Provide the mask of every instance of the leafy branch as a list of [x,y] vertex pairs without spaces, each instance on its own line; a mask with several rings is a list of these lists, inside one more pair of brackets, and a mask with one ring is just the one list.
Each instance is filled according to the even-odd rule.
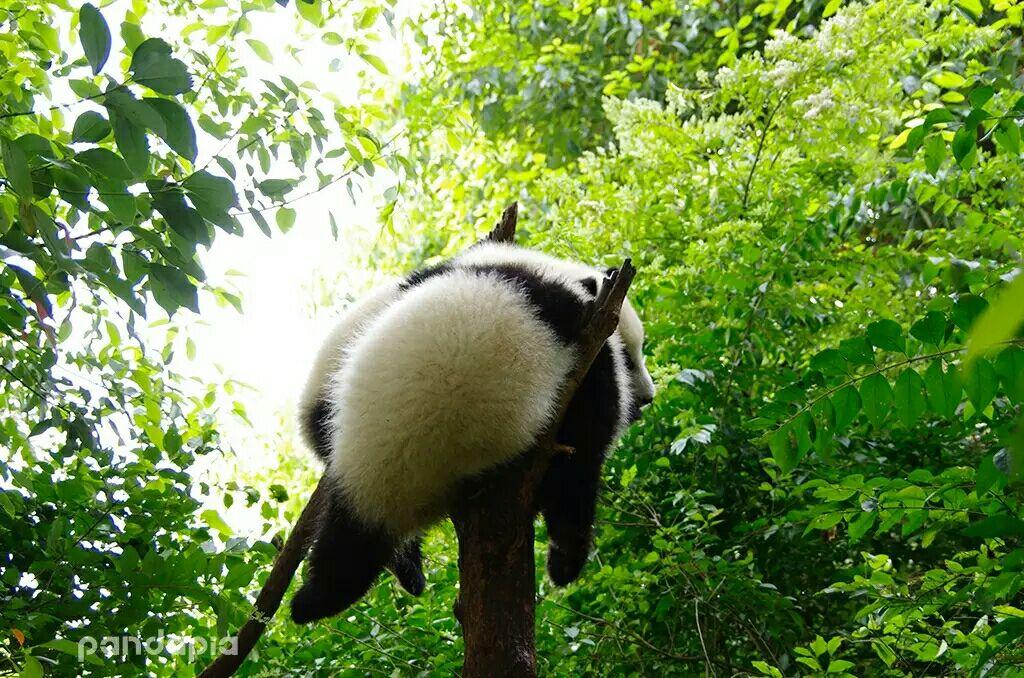
[[[968,349],[965,345],[949,349],[911,357],[881,366],[861,375],[855,376],[821,393],[784,420],[771,431],[762,436],[760,440],[765,440],[768,436],[779,431],[792,422],[801,415],[810,410],[815,404],[848,386],[855,384],[874,375],[879,374],[910,364],[959,353]],[[1000,345],[1024,345],[1024,339],[1013,339],[1000,342]]]

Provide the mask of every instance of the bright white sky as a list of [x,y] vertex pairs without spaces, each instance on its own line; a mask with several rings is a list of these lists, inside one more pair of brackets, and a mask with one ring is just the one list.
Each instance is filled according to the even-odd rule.
[[[216,478],[226,480],[276,467],[284,454],[310,455],[295,439],[295,404],[316,352],[350,296],[359,296],[382,274],[366,268],[365,259],[379,232],[377,210],[384,190],[396,182],[389,172],[379,168],[372,179],[360,179],[363,188],[353,206],[343,181],[288,205],[298,213],[295,225],[286,235],[275,229],[269,239],[245,216],[246,236],[237,237],[218,232],[213,248],[200,254],[209,283],[228,287],[242,298],[243,312],[217,304],[211,295],[200,294],[200,315],[180,310],[172,323],[197,345],[196,358],[188,361],[183,350],[178,350],[171,369],[180,374],[197,378],[203,383],[235,380],[253,387],[232,394],[245,405],[252,427],[231,416],[218,423],[225,449],[236,451],[237,467],[221,458],[206,458],[201,464]],[[297,82],[313,81],[321,93],[331,93],[343,101],[354,103],[363,89],[359,74],[382,79],[376,85],[395,85],[418,59],[414,42],[406,36],[392,36],[381,17],[375,30],[382,39],[372,51],[386,63],[390,75],[385,77],[342,47],[322,43],[314,29],[298,17],[293,1],[286,7],[248,15],[254,30],[243,38],[256,38],[268,46],[274,57],[270,64],[260,60],[242,40],[237,40],[229,56],[245,65],[251,77],[272,79],[284,74]],[[238,533],[254,535],[261,521],[255,510],[246,511],[238,501],[230,512],[214,505]],[[150,7],[142,22],[146,36],[182,29],[187,22],[157,15],[158,8]],[[118,28],[131,2],[116,0],[101,7],[113,35],[114,53],[121,47]],[[136,326],[151,347],[162,347],[168,325]],[[395,7],[395,27],[401,27],[404,18],[422,8],[416,0],[400,0]],[[200,165],[220,145],[197,128]],[[296,176],[288,162],[269,170],[268,177]],[[73,92],[53,91],[53,102],[75,100]],[[71,34],[70,14],[60,14],[62,35]],[[332,238],[328,211],[336,217],[339,233],[337,241]],[[71,117],[98,105],[88,102],[70,112]],[[305,47],[296,61],[288,51],[289,46]],[[167,317],[154,303],[151,321]],[[297,25],[315,37],[307,39],[298,33]],[[345,29],[329,25],[323,29],[345,34]],[[342,65],[332,71],[328,65],[337,58]],[[296,188],[295,195],[310,190],[310,186]],[[273,225],[273,210],[264,214]],[[106,71],[118,69],[112,60]]]
[[[357,296],[371,286],[380,273],[364,268],[365,255],[378,235],[377,208],[384,190],[395,182],[389,172],[378,169],[373,179],[361,179],[364,189],[353,206],[343,181],[289,205],[297,211],[296,225],[285,235],[274,229],[273,238],[267,238],[244,217],[247,231],[243,238],[219,234],[212,249],[201,257],[209,282],[232,286],[242,298],[243,313],[217,305],[211,297],[200,295],[201,315],[179,314],[175,319],[197,346],[196,358],[186,365],[180,357],[174,362],[176,371],[198,376],[228,378],[249,384],[253,390],[234,393],[246,406],[252,429],[234,417],[220,423],[225,445],[238,453],[239,469],[229,469],[213,460],[217,470],[227,474],[275,467],[288,446],[266,444],[282,433],[294,435],[295,405],[315,353],[344,306],[348,295]],[[373,52],[386,62],[390,76],[383,76],[356,57],[347,56],[343,47],[333,47],[311,39],[300,64],[286,51],[287,42],[300,42],[285,27],[297,18],[293,6],[268,13],[252,14],[253,36],[269,46],[275,57],[272,65],[261,61],[244,46],[233,53],[254,73],[266,78],[271,73],[314,82],[321,92],[331,92],[346,101],[354,100],[360,88],[358,73],[377,78],[399,78],[409,70],[408,40],[394,39],[380,21],[381,42]],[[251,527],[258,516],[247,516],[238,510],[221,513],[236,527]],[[328,212],[333,211],[340,230],[337,242],[331,236]],[[272,168],[267,176],[294,176],[292,168]],[[331,73],[328,66],[333,59],[342,59],[342,67]],[[273,227],[273,211],[265,214]]]

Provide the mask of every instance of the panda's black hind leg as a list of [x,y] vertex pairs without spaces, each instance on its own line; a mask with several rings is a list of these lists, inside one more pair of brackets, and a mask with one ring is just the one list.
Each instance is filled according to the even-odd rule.
[[582,452],[577,447],[571,457],[555,457],[544,479],[542,488],[541,507],[549,537],[547,569],[552,582],[560,586],[567,585],[578,578],[589,556],[600,476],[600,463],[592,460],[573,458]]
[[352,513],[343,499],[331,492],[310,553],[306,580],[291,601],[291,617],[297,623],[306,623],[338,614],[358,600],[366,593],[395,553],[396,541],[385,531],[362,524]]
[[423,567],[421,545],[421,538],[416,536],[399,545],[388,564],[388,568],[393,572],[404,590],[414,596],[419,596],[424,590],[426,581],[422,571]]

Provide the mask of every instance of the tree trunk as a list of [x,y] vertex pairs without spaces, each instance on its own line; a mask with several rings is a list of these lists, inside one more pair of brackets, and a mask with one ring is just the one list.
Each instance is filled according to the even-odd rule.
[[529,468],[519,465],[483,482],[473,496],[466,499],[452,517],[458,537],[459,551],[460,591],[455,606],[455,614],[462,627],[465,645],[463,673],[464,678],[489,678],[493,676],[536,677],[535,634],[535,585],[534,524],[536,488],[548,460],[547,455],[535,455]]

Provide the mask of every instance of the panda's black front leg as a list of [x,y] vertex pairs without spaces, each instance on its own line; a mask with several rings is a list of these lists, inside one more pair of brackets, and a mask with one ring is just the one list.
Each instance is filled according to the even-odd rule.
[[554,457],[541,485],[540,503],[549,534],[548,573],[556,585],[567,585],[578,577],[589,555],[603,459],[614,438],[619,418],[618,387],[615,378],[615,365],[609,345],[605,345],[599,352],[568,408],[558,435],[558,442],[573,448],[572,453]]
[[396,540],[384,530],[366,525],[356,518],[336,488],[328,493],[328,499],[310,554],[306,580],[291,602],[292,619],[297,623],[305,623],[337,614],[361,598],[369,589],[396,552]]
[[588,558],[590,552],[600,477],[601,458],[592,451],[576,449],[569,455],[560,455],[554,458],[543,481],[541,492],[541,508],[547,528],[549,539],[547,567],[550,578],[556,585],[563,586],[577,579]]

